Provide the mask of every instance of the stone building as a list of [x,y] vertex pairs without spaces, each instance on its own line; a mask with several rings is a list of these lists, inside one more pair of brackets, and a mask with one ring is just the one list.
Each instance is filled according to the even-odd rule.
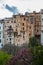
[[41,19],[39,11],[38,13],[34,11],[33,13],[29,13],[26,15],[20,15],[22,14],[17,15],[13,15],[12,18],[8,18],[4,20],[4,33],[5,41],[8,45],[9,43],[12,44],[19,45],[27,43],[29,43],[29,38],[34,36],[37,37],[39,43],[40,37],[40,30],[41,26],[40,23],[41,25],[40,17]]

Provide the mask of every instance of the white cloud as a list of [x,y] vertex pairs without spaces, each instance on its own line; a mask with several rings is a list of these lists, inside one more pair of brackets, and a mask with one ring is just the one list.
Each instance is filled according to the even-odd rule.
[[11,17],[12,15],[12,13],[5,9],[0,9],[0,18]]
[[[23,12],[28,11],[29,11],[30,8],[30,11],[37,10],[35,11],[40,11],[38,10],[43,9],[43,0],[1,0],[0,3],[0,17],[10,16],[11,14],[13,14],[8,11],[4,9],[3,11],[3,7],[2,4],[6,5],[7,4],[10,6],[14,6],[18,7],[19,11],[23,13]],[[6,15],[4,15],[4,14],[5,14]],[[8,14],[8,15],[7,16],[7,14]],[[3,16],[2,16],[2,15],[3,15]]]

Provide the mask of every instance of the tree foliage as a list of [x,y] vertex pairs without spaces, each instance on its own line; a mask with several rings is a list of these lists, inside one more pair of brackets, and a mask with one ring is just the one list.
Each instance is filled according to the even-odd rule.
[[29,45],[33,47],[37,45],[37,41],[36,37],[30,37],[29,41]]
[[43,65],[43,47],[41,46],[36,46],[35,49],[35,54],[33,50],[33,55],[32,53],[33,57],[32,65]]
[[31,52],[26,49],[24,47],[23,50],[22,48],[20,52],[19,50],[19,53],[15,56],[10,59],[6,64],[7,65],[30,65],[32,58],[30,53]]
[[5,52],[0,51],[0,65],[5,65],[5,63],[12,57],[9,55]]

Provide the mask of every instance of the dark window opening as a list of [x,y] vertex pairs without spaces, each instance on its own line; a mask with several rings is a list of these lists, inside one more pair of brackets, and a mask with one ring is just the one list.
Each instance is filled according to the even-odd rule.
[[31,36],[31,33],[28,35]]
[[11,45],[11,42],[10,43]]
[[11,41],[11,38],[10,39]]
[[33,24],[34,18],[33,16],[30,16],[30,23]]
[[16,15],[13,15],[14,18],[16,18]]
[[24,20],[25,22],[25,17]]
[[23,36],[25,33],[26,32],[23,32]]
[[6,26],[5,25],[5,27],[6,27]]
[[1,30],[1,26],[0,28]]
[[43,19],[42,18],[42,20],[43,20]]
[[23,25],[24,27],[24,22]]
[[31,26],[28,27],[31,29]]
[[37,31],[38,33],[38,30]]
[[6,22],[9,23],[9,22],[10,21]]
[[25,36],[23,34],[23,39],[25,39]]
[[17,32],[17,27],[16,30]]
[[10,22],[13,23],[13,21]]
[[13,22],[16,23],[16,21]]
[[28,19],[27,20],[28,22]]
[[7,38],[7,40],[8,40],[8,39]]
[[1,40],[0,38],[0,42],[1,44]]
[[43,29],[42,32],[43,34]]
[[24,31],[24,26],[23,29]]
[[1,35],[1,31],[0,33]]

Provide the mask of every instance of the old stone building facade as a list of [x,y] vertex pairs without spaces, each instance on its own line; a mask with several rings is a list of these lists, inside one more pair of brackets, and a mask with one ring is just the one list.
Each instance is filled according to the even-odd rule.
[[19,45],[27,43],[29,43],[29,38],[35,36],[37,37],[39,43],[40,38],[40,34],[41,22],[40,17],[41,19],[39,11],[38,13],[34,11],[33,13],[29,13],[26,15],[20,15],[22,14],[17,15],[13,15],[12,18],[6,18],[4,21],[4,31],[5,43],[8,44],[10,43],[11,44]]

